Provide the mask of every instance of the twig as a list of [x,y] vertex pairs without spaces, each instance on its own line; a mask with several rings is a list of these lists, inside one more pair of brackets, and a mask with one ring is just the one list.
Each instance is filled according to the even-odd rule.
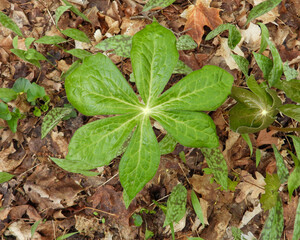
[[112,213],[107,212],[102,210],[90,207],[84,207],[84,208],[79,211],[82,211],[84,209],[89,209],[95,211],[96,211],[109,215],[116,217],[117,217],[117,215]]
[[99,187],[100,187],[106,184],[118,175],[118,173],[117,173],[105,182],[100,185]]

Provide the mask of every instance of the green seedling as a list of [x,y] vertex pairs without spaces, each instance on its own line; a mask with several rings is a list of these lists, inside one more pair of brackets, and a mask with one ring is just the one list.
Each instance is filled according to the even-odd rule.
[[14,175],[4,172],[0,172],[0,184],[8,181],[14,177]]
[[0,118],[4,119],[7,123],[12,132],[16,133],[17,129],[17,124],[19,119],[25,117],[25,115],[21,113],[18,108],[14,108],[11,112],[6,103],[15,100],[19,97],[21,99],[25,99],[21,96],[26,95],[26,99],[32,105],[35,106],[33,113],[37,117],[41,116],[41,112],[44,112],[48,110],[48,105],[51,99],[46,94],[44,88],[40,86],[35,83],[30,83],[28,79],[22,78],[18,78],[11,89],[7,88],[0,88],[0,99],[4,102],[0,102]]
[[155,204],[157,206],[163,211],[166,216],[165,221],[163,226],[165,227],[169,225],[171,230],[172,235],[172,239],[175,240],[175,236],[173,224],[174,222],[177,223],[183,218],[186,212],[187,192],[186,188],[181,184],[179,184],[173,188],[172,192],[169,197],[167,202],[167,206],[166,206],[155,201],[153,201]]
[[88,116],[113,114],[118,116],[105,118],[85,125],[76,131],[69,145],[69,151],[65,160],[52,158],[57,164],[68,171],[89,174],[96,174],[88,171],[97,167],[109,164],[111,160],[117,156],[124,143],[134,131],[127,148],[122,157],[119,167],[119,173],[120,181],[124,189],[123,196],[127,208],[135,196],[156,173],[160,160],[160,149],[150,122],[150,117],[158,121],[175,140],[185,146],[213,148],[219,145],[215,126],[211,118],[201,111],[212,111],[219,107],[226,99],[230,93],[233,81],[233,77],[221,68],[214,66],[206,66],[199,70],[191,73],[167,91],[161,94],[171,75],[178,61],[178,52],[176,48],[176,39],[171,31],[154,22],[135,35],[132,40],[131,59],[135,82],[142,100],[140,101],[128,83],[110,59],[100,53],[85,58],[82,64],[66,77],[65,86],[68,99],[73,106],[80,112]]

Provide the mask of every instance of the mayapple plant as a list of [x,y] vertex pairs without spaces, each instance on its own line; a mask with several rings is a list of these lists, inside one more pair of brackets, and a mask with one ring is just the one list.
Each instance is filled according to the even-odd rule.
[[133,36],[131,53],[130,53],[134,77],[136,85],[142,100],[140,101],[136,94],[118,69],[109,58],[100,53],[85,58],[82,64],[77,68],[66,78],[65,87],[68,99],[73,106],[81,113],[88,116],[99,115],[117,115],[89,123],[78,129],[72,138],[69,145],[69,151],[65,159],[50,158],[60,166],[68,171],[86,174],[91,174],[90,170],[110,163],[110,161],[119,155],[124,143],[131,137],[130,141],[121,159],[119,166],[119,178],[124,189],[123,198],[127,208],[136,195],[155,174],[158,168],[160,160],[160,149],[154,132],[151,125],[150,118],[152,118],[160,123],[168,133],[184,146],[193,147],[216,148],[219,144],[216,129],[213,121],[207,114],[199,111],[212,111],[219,107],[226,99],[230,93],[234,78],[224,70],[216,66],[206,66],[199,70],[192,72],[168,90],[162,93],[177,63],[179,56],[176,46],[176,39],[172,32],[155,21]]

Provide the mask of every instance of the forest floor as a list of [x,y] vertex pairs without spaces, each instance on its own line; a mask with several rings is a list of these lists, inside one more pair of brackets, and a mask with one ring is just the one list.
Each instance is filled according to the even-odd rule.
[[[41,125],[45,112],[40,118],[33,115],[34,107],[27,104],[18,107],[27,115],[19,121],[16,134],[11,132],[4,120],[0,120],[0,170],[16,175],[13,179],[0,185],[0,231],[3,239],[30,239],[32,225],[42,218],[32,239],[54,239],[68,233],[79,232],[68,239],[145,239],[146,229],[155,235],[150,239],[171,239],[170,228],[163,228],[165,214],[152,202],[155,200],[162,203],[166,202],[172,188],[180,182],[188,189],[187,211],[184,217],[175,227],[176,239],[188,239],[188,237],[201,237],[206,240],[233,239],[231,227],[239,227],[245,235],[259,237],[268,214],[261,206],[259,199],[264,190],[266,173],[276,173],[276,162],[271,144],[275,144],[281,153],[290,172],[295,168],[287,150],[295,151],[287,135],[300,133],[285,133],[271,127],[299,127],[299,123],[285,116],[279,114],[277,120],[268,128],[250,136],[254,151],[260,150],[262,158],[257,168],[254,154],[250,155],[250,148],[240,134],[231,131],[229,127],[228,112],[235,103],[230,97],[224,104],[215,111],[209,113],[215,123],[220,141],[220,148],[227,162],[230,179],[237,183],[235,191],[222,191],[216,183],[210,183],[211,175],[204,174],[203,169],[207,167],[206,161],[200,150],[188,148],[178,144],[172,154],[162,155],[159,168],[155,176],[136,197],[127,210],[122,200],[122,188],[118,176],[119,157],[113,160],[109,166],[98,168],[99,176],[89,177],[65,171],[52,162],[49,157],[64,158],[68,151],[68,144],[75,131],[80,127],[99,118],[99,116],[87,117],[78,112],[76,117],[60,122],[45,138],[41,140]],[[88,44],[71,40],[64,44],[65,49],[80,48],[94,53],[99,52],[94,46],[107,37],[120,34],[133,35],[145,27],[155,17],[160,24],[172,30],[177,37],[185,34],[186,15],[185,10],[196,2],[183,0],[177,0],[166,8],[142,12],[145,0],[70,0],[74,5],[89,18],[91,24],[70,11],[66,11],[60,18],[58,25],[60,29],[76,28],[86,33],[92,41]],[[253,59],[251,52],[260,49],[260,28],[253,23],[264,22],[270,31],[270,37],[276,45],[283,62],[289,61],[290,67],[300,71],[300,0],[283,0],[276,8],[244,27],[248,13],[259,0],[212,0],[208,7],[219,9],[219,13],[210,15],[207,21],[212,21],[219,16],[224,23],[231,23],[240,28],[242,35],[242,41],[234,51],[249,60],[251,73],[259,81],[263,79],[263,74]],[[0,87],[11,88],[18,77],[23,77],[44,87],[50,99],[50,108],[63,106],[68,103],[61,74],[69,68],[76,58],[53,45],[34,44],[34,48],[48,58],[54,65],[42,60],[40,69],[18,58],[10,51],[15,34],[0,24]],[[46,35],[61,35],[55,25],[54,18],[55,10],[64,3],[58,0],[0,0],[0,10],[16,22],[26,37],[40,38]],[[224,42],[228,35],[227,31],[210,41],[203,40],[210,30],[198,17],[194,25],[202,24],[203,34],[199,40],[199,47],[188,51],[180,51],[180,59],[195,71],[206,65],[216,65],[226,70],[234,76],[234,85],[246,87],[244,76],[230,56],[231,51]],[[296,190],[290,201],[285,185],[285,190],[281,192],[284,214],[284,231],[281,239],[292,239],[295,214],[300,192]],[[132,71],[130,59],[111,54],[109,56],[128,80]],[[196,192],[200,200],[204,216],[205,226],[202,226],[193,209],[190,197],[192,189]],[[132,216],[135,212],[140,214],[144,223],[140,227],[135,226]],[[171,86],[184,76],[175,73],[167,85]],[[165,134],[164,130],[154,124],[155,131],[159,140]],[[283,102],[291,102],[282,92],[277,91]],[[19,38],[19,48],[25,47],[23,38]]]

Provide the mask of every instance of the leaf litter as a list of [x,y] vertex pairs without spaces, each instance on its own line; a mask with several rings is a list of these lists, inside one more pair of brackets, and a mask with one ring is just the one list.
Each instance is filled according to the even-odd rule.
[[[30,114],[20,120],[17,133],[11,133],[4,121],[0,120],[0,151],[0,161],[1,171],[8,171],[16,177],[0,186],[1,207],[5,208],[0,213],[0,228],[1,234],[18,238],[30,238],[32,225],[39,219],[43,219],[33,236],[37,239],[53,239],[68,232],[82,232],[69,239],[83,238],[92,239],[144,239],[146,229],[155,233],[153,239],[168,239],[171,235],[162,228],[165,219],[163,212],[152,204],[152,199],[166,204],[168,195],[180,181],[190,192],[193,188],[199,199],[204,215],[205,227],[197,223],[197,217],[188,198],[185,219],[176,234],[183,238],[200,236],[205,239],[229,239],[227,228],[237,226],[245,233],[252,232],[258,239],[267,216],[262,210],[258,202],[265,189],[266,172],[276,172],[276,167],[270,144],[275,144],[279,150],[293,150],[284,133],[273,129],[263,130],[251,136],[254,151],[261,150],[264,154],[256,170],[254,155],[250,156],[250,151],[243,139],[236,136],[228,131],[228,116],[226,112],[232,104],[228,100],[222,107],[212,114],[219,131],[221,147],[229,168],[229,178],[237,183],[235,192],[221,191],[210,175],[203,173],[203,169],[208,167],[201,151],[184,147],[178,143],[173,152],[162,157],[161,164],[155,177],[138,196],[136,201],[127,211],[120,200],[122,191],[117,172],[118,157],[109,167],[98,169],[100,174],[95,177],[88,177],[63,171],[47,158],[50,156],[65,157],[68,143],[77,128],[95,119],[80,114],[75,118],[59,122],[49,135],[41,140],[41,120],[32,114],[32,106],[19,107]],[[74,7],[87,15],[91,24],[69,10],[63,13],[57,23],[60,29],[75,28],[84,31],[91,41],[90,45],[78,42],[74,43],[77,48],[85,49],[94,54],[99,51],[93,47],[103,40],[114,36],[127,35],[132,36],[150,22],[153,17],[180,36],[188,34],[196,41],[198,48],[180,51],[180,59],[195,70],[212,63],[228,70],[235,77],[237,85],[243,86],[243,74],[230,58],[231,50],[225,45],[228,35],[223,32],[219,38],[211,41],[205,41],[204,37],[220,24],[228,22],[237,25],[241,30],[244,43],[238,45],[236,53],[247,58],[250,62],[250,67],[258,80],[262,79],[262,74],[249,57],[252,51],[260,48],[259,30],[253,25],[259,21],[265,22],[270,30],[270,34],[284,62],[299,72],[299,42],[296,34],[299,29],[297,1],[285,1],[270,12],[252,21],[247,28],[243,27],[250,9],[262,1],[247,1],[241,4],[233,0],[221,1],[195,1],[194,4],[179,0],[159,11],[155,10],[142,12],[146,2],[141,0],[111,1],[70,1]],[[10,52],[14,35],[0,24],[0,87],[11,87],[18,77],[24,77],[44,87],[51,100],[51,108],[62,107],[67,103],[60,75],[68,70],[76,58],[56,47],[33,43],[33,47],[46,56],[50,56],[52,62],[59,65],[55,68],[46,62],[42,62],[40,71],[30,64],[22,62]],[[60,1],[34,1],[24,5],[17,1],[2,0],[0,6],[0,10],[15,20],[24,35],[38,39],[46,35],[60,35],[53,22],[56,9],[64,4]],[[289,201],[288,190],[279,193],[283,199],[284,236],[288,239],[292,239],[296,211],[299,198],[295,196]],[[111,58],[129,80],[130,60],[111,54]],[[135,227],[131,217],[132,213],[140,213],[143,208],[157,213],[141,213],[144,221],[141,227]],[[281,118],[276,126],[296,127],[295,123],[288,118]],[[188,166],[178,158],[181,151],[185,153]],[[168,84],[170,88],[179,78],[174,75]],[[24,38],[18,40],[20,48],[25,48]],[[295,168],[292,161],[287,161],[290,172]],[[157,138],[165,134],[156,128]],[[283,96],[283,101],[291,102],[288,97]],[[269,55],[268,48],[263,54]],[[72,47],[66,43],[69,51]]]

